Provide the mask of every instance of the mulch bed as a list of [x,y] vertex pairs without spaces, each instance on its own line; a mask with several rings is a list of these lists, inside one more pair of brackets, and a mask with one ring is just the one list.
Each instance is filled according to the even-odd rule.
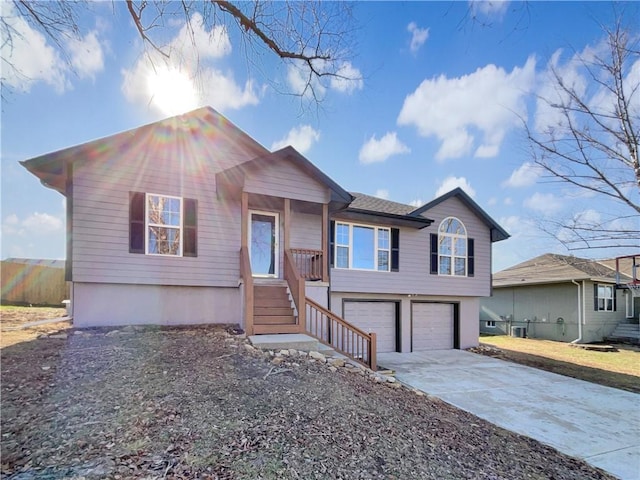
[[327,366],[307,357],[289,356],[275,364],[271,356],[247,347],[245,338],[224,327],[209,326],[197,328],[133,328],[79,332],[67,331],[68,338],[43,338],[5,347],[0,351],[2,364],[1,472],[4,478],[17,480],[42,479],[152,478],[271,479],[514,479],[605,479],[614,477],[540,443],[502,429],[433,398],[368,380],[365,376],[342,369],[332,372]]

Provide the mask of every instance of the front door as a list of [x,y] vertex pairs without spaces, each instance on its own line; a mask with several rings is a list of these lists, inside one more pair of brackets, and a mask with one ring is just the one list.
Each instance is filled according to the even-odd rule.
[[279,217],[277,213],[256,211],[251,211],[249,217],[250,224],[249,233],[250,257],[253,276],[260,277],[278,277],[279,271],[278,239],[279,237]]

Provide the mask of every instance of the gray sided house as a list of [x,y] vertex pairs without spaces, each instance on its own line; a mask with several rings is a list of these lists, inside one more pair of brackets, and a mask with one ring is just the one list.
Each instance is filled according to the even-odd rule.
[[364,362],[375,362],[375,351],[404,351],[441,348],[466,348],[477,344],[479,299],[491,294],[491,244],[509,236],[459,188],[419,208],[347,192],[291,147],[271,153],[213,109],[202,108],[183,115],[25,161],[23,165],[49,187],[67,197],[67,279],[72,282],[72,308],[74,324],[79,327],[136,324],[169,324],[238,323],[250,334],[306,332]]
[[[617,288],[616,271],[605,264],[592,260],[554,254],[545,254],[493,274],[493,296],[481,299],[480,316],[480,329],[482,333],[499,334],[508,334],[559,341],[585,343],[602,341],[611,335],[619,324],[638,322],[638,303],[626,288]],[[618,283],[623,284],[632,279],[622,273]]]

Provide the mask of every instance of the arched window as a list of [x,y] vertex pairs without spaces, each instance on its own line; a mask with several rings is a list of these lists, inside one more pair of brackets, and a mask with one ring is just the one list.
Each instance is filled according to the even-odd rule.
[[468,242],[466,229],[463,223],[458,219],[454,217],[447,217],[441,222],[438,232],[438,274],[442,275],[463,276],[467,276]]

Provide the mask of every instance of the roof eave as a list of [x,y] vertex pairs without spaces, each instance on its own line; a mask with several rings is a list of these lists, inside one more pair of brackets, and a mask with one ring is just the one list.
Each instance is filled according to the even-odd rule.
[[422,229],[432,224],[433,220],[423,217],[414,217],[406,215],[399,215],[390,213],[356,209],[348,207],[345,211],[340,212],[340,216],[347,220],[376,221],[379,223],[384,223],[390,225]]

